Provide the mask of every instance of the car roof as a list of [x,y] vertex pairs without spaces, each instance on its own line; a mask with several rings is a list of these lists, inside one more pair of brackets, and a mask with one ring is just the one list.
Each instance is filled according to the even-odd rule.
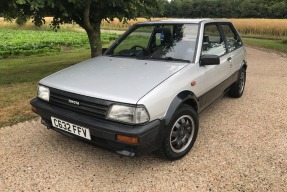
[[166,24],[181,23],[179,24],[192,23],[197,24],[203,22],[208,22],[206,23],[213,22],[231,22],[227,20],[221,20],[205,18],[201,18],[203,19],[174,19],[158,20],[142,22],[137,23],[140,24]]

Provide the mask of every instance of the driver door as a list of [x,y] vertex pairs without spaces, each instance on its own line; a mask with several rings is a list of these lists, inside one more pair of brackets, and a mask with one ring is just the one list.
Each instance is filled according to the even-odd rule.
[[201,72],[201,81],[200,85],[203,89],[201,91],[200,101],[201,107],[199,108],[203,109],[207,107],[223,94],[225,88],[224,81],[228,78],[230,70],[230,63],[228,58],[227,51],[223,35],[220,31],[217,23],[213,23],[204,25],[204,36],[202,44],[202,48],[201,55],[216,55],[220,57],[220,65],[212,65],[200,66]]

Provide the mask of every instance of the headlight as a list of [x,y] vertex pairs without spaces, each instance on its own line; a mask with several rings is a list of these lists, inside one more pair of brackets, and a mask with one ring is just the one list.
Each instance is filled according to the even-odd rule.
[[112,120],[119,121],[132,124],[137,124],[144,123],[148,121],[149,121],[149,116],[147,110],[142,106],[134,107],[130,106],[118,105],[113,105],[109,111],[108,116],[108,118]]
[[38,98],[42,99],[46,101],[49,101],[50,95],[50,93],[49,88],[45,87],[41,85],[38,86],[37,94]]

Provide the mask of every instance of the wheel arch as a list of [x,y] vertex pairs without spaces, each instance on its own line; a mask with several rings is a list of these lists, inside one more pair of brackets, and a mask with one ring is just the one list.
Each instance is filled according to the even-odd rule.
[[241,65],[241,68],[244,68],[246,72],[247,68],[247,61],[244,60]]
[[169,124],[172,119],[173,115],[178,108],[184,104],[189,105],[189,106],[194,108],[194,109],[198,114],[199,106],[198,100],[196,96],[193,92],[187,90],[181,92],[174,98],[169,107],[164,118],[166,127]]

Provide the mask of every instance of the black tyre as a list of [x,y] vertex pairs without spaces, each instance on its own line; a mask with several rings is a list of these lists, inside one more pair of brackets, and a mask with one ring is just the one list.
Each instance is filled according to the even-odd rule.
[[160,150],[161,155],[170,160],[176,160],[181,158],[187,154],[190,150],[194,144],[197,137],[199,123],[198,122],[198,118],[197,114],[194,109],[190,106],[186,105],[183,105],[176,111],[168,127],[167,126],[168,129]]
[[242,96],[244,91],[246,80],[246,71],[243,67],[239,72],[237,81],[230,87],[229,92],[228,92],[230,96],[234,98],[238,98]]

